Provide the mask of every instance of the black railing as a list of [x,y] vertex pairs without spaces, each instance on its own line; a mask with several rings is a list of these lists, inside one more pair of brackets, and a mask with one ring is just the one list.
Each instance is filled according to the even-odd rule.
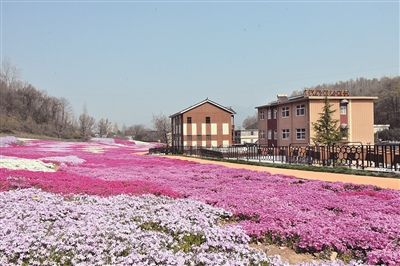
[[184,154],[188,156],[193,156],[213,158],[222,158],[234,160],[241,160],[265,162],[322,166],[335,167],[345,167],[357,169],[365,169],[387,171],[400,171],[400,144],[385,144],[365,145],[359,143],[343,143],[342,145],[320,146],[314,146],[306,144],[292,144],[285,146],[247,145],[226,147],[203,147],[193,146],[171,147],[161,147],[148,150],[151,153],[180,154]]

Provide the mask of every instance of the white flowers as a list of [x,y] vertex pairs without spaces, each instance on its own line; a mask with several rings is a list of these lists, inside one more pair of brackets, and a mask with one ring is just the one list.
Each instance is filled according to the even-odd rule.
[[18,170],[42,171],[45,172],[55,172],[55,165],[52,163],[45,163],[39,160],[28,159],[14,158],[3,157],[5,156],[1,157],[0,158],[0,168],[4,168]]
[[185,199],[175,200],[171,198],[148,195],[133,197],[122,195],[106,198],[95,196],[76,197],[66,200],[62,196],[33,189],[24,189],[0,193],[0,241],[0,261],[2,265],[27,263],[34,264],[72,263],[78,265],[104,265],[108,264],[129,265],[151,265],[185,265],[198,264],[215,261],[215,265],[223,261],[231,265],[248,264],[250,260],[259,262],[268,260],[265,254],[249,247],[245,233],[238,227],[221,227],[217,221],[220,217],[230,215],[226,211],[191,200]]

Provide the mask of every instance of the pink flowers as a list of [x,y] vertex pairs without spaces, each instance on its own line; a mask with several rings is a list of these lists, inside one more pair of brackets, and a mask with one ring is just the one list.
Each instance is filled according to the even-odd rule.
[[197,163],[165,157],[138,155],[133,153],[143,148],[133,143],[65,143],[46,141],[34,141],[28,146],[10,146],[1,150],[1,155],[44,160],[58,165],[57,171],[49,173],[2,169],[0,175],[0,191],[18,188],[33,187],[65,195],[74,194],[85,194],[107,196],[121,194],[139,195],[148,193],[176,197],[188,197],[233,212],[233,220],[245,229],[248,235],[261,240],[291,246],[298,250],[311,252],[332,251],[371,263],[394,265],[392,261],[400,262],[400,191],[382,189],[371,186],[303,180],[293,177],[239,169],[233,169],[216,165]]
[[32,187],[41,188],[42,190],[60,194],[67,196],[75,194],[84,194],[91,195],[108,196],[121,194],[136,195],[150,194],[170,196],[175,198],[180,196],[180,194],[153,182],[148,182],[140,180],[126,181],[107,181],[73,174],[62,171],[52,172],[36,172],[25,170],[13,170],[3,169],[0,173],[0,191],[6,191],[12,189],[25,188]]

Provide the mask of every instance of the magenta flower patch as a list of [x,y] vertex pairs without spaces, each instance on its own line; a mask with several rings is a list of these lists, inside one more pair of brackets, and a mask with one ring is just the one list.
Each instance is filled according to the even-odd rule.
[[291,246],[299,251],[312,252],[336,252],[372,264],[399,265],[400,258],[400,191],[379,188],[372,186],[305,180],[290,176],[272,174],[241,169],[236,169],[215,165],[198,163],[158,156],[150,156],[134,154],[144,147],[132,142],[126,143],[116,141],[80,143],[67,143],[36,140],[25,146],[12,145],[1,149],[1,156],[25,158],[56,164],[56,172],[35,172],[19,169],[13,170],[2,168],[0,176],[0,191],[4,191],[34,187],[45,191],[67,195],[85,194],[105,197],[122,194],[135,195],[149,194],[170,196],[176,198],[191,198],[233,213],[229,220],[245,230],[248,236],[269,243]]

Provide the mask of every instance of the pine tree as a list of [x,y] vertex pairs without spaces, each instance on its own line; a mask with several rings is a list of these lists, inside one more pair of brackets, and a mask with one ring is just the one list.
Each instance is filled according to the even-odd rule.
[[317,121],[312,123],[313,130],[315,131],[315,137],[311,139],[318,145],[334,145],[342,142],[344,137],[347,137],[347,131],[341,131],[339,124],[339,119],[333,119],[333,114],[337,111],[331,109],[332,105],[329,101],[327,97],[325,97],[325,104],[322,110],[321,117]]

